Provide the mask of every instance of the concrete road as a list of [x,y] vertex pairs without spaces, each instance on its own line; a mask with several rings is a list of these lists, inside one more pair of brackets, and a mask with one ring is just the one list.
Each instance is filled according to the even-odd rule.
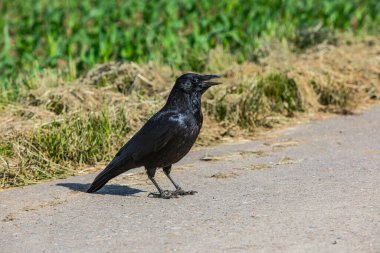
[[[142,173],[125,174],[114,180],[96,195],[83,193],[95,175],[88,175],[0,192],[0,252],[212,252],[380,252],[380,107],[375,107],[356,116],[339,117],[302,125],[281,131],[262,140],[218,147],[192,152],[173,170],[173,175],[185,189],[197,190],[199,194],[167,200],[148,198],[148,193],[155,190]],[[157,180],[168,188],[172,186],[160,171]]]

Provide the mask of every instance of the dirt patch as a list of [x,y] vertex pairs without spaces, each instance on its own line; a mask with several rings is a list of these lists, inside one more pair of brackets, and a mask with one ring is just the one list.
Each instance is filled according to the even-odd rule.
[[51,207],[59,205],[67,201],[59,198],[55,198],[51,200],[44,203],[33,206],[28,206],[23,208],[22,211],[28,212],[33,211],[39,210],[47,207]]
[[27,212],[36,211],[47,207],[51,207],[59,205],[65,202],[67,202],[67,200],[63,200],[59,198],[55,198],[45,203],[43,203],[33,206],[27,206],[23,208],[19,211],[15,213],[10,213],[5,216],[6,217],[1,220],[4,222],[10,222],[15,220],[17,215],[17,213],[23,212]]
[[246,151],[241,151],[238,153],[244,157],[252,155],[254,155],[258,157],[265,157],[270,155],[268,151],[262,150],[244,150]]
[[299,161],[301,160],[296,160],[292,158],[288,157],[284,157],[280,159],[279,162],[276,163],[276,165],[282,165],[293,164],[301,162]]
[[192,169],[194,168],[194,164],[185,164],[187,165],[179,166],[177,167],[176,165],[173,169],[172,167],[172,171],[174,168],[174,171],[180,171]]
[[15,215],[13,214],[9,214],[5,216],[6,217],[1,220],[4,222],[10,222],[14,220],[15,220]]
[[289,147],[291,147],[299,145],[300,142],[295,140],[284,140],[284,141],[272,143],[264,143],[264,145],[268,145],[272,147],[274,149],[281,149]]
[[218,173],[214,174],[210,177],[212,178],[219,179],[225,179],[236,178],[240,175],[234,172],[220,172]]
[[273,166],[269,164],[253,164],[251,165],[250,165],[246,167],[241,168],[241,169],[246,170],[259,170],[266,169],[274,167]]
[[203,157],[199,159],[202,161],[208,161],[206,162],[213,161],[228,161],[233,160],[237,158],[236,154],[232,154],[221,156],[211,156],[207,154]]

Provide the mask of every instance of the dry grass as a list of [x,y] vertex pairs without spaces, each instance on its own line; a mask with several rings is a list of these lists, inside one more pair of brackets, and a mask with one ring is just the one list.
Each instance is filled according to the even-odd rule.
[[[23,80],[33,89],[23,92],[21,103],[3,106],[0,110],[0,130],[3,134],[0,138],[0,187],[5,188],[33,183],[44,180],[82,173],[82,169],[97,163],[108,161],[121,145],[156,111],[162,106],[176,76],[180,73],[176,70],[152,64],[142,65],[131,63],[109,63],[96,67],[85,75],[72,83],[66,83],[63,79],[49,71]],[[320,113],[329,112],[346,114],[351,113],[359,106],[378,99],[380,88],[380,38],[371,38],[359,41],[348,37],[344,37],[337,41],[337,45],[323,44],[307,49],[301,53],[296,53],[287,45],[275,43],[261,50],[268,56],[259,59],[258,63],[248,62],[238,65],[236,59],[221,48],[211,51],[206,61],[207,73],[222,74],[224,85],[213,89],[204,96],[203,107],[205,118],[204,127],[197,145],[207,145],[225,140],[231,137],[251,136],[259,130],[271,128],[280,124],[287,124],[291,118],[308,116],[306,112]]]

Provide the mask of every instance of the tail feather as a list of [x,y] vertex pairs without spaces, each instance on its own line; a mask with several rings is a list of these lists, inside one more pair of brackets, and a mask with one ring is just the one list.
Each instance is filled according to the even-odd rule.
[[135,167],[133,165],[132,159],[126,161],[122,159],[119,159],[115,158],[110,164],[106,166],[106,167],[95,179],[88,190],[87,189],[87,193],[93,193],[97,191],[103,187],[108,181],[117,176]]

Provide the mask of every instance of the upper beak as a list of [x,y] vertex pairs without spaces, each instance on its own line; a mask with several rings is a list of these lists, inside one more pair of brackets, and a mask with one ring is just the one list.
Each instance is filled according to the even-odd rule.
[[206,82],[209,80],[217,78],[221,78],[220,76],[216,75],[203,75],[202,78],[202,82],[203,86],[207,87],[211,87],[212,86],[221,84],[221,82]]

